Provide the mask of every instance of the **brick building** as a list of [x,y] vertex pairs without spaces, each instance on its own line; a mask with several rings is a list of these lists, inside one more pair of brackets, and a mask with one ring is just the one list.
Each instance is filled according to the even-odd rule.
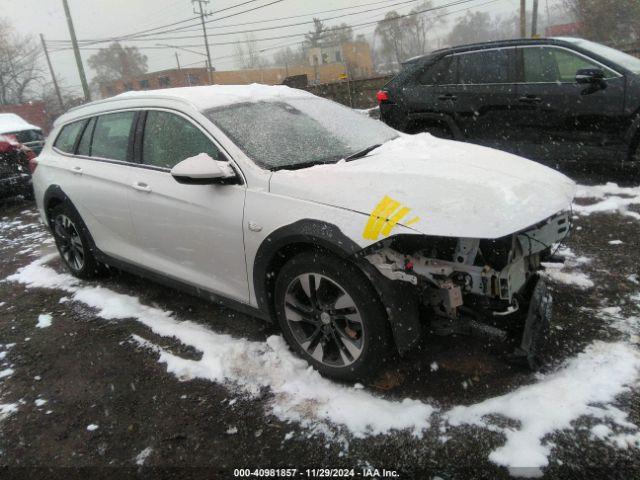
[[[258,83],[274,85],[280,84],[288,77],[298,75],[306,75],[310,83],[314,84],[335,82],[344,78],[348,73],[351,79],[363,78],[374,75],[373,63],[369,45],[365,42],[349,42],[339,46],[339,56],[326,57],[325,61],[320,61],[316,64],[300,65],[227,71],[211,71],[212,83],[228,85]],[[100,85],[100,92],[103,99],[129,90],[141,90],[202,85],[209,84],[209,74],[205,68],[183,68],[147,73],[134,78],[118,80]]]

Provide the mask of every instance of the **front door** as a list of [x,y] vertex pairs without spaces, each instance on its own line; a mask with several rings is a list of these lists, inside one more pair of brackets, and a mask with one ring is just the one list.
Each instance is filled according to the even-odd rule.
[[142,164],[131,178],[129,203],[140,252],[139,263],[167,276],[243,302],[249,299],[242,227],[246,188],[244,184],[191,185],[178,183],[170,174],[170,169],[184,159],[203,153],[217,160],[226,160],[220,149],[205,131],[188,118],[177,113],[161,110],[149,110],[146,115],[139,142]]
[[[515,127],[521,134],[522,141],[519,146],[519,153],[524,156],[556,166],[570,162],[583,166],[590,162],[604,162],[610,164],[617,159],[623,145],[624,123],[623,113],[624,103],[625,78],[616,72],[581,54],[563,47],[546,45],[519,47],[519,56],[522,82],[518,84],[519,113]],[[576,83],[575,78],[578,69],[601,69],[606,77],[601,87]]]

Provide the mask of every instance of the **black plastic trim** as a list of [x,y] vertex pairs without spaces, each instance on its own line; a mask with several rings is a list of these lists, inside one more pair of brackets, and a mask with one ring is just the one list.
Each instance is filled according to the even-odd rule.
[[259,310],[273,314],[273,301],[268,280],[274,278],[269,269],[281,251],[290,245],[303,244],[311,248],[323,248],[344,259],[355,263],[368,277],[386,309],[396,345],[400,354],[406,353],[421,337],[421,326],[419,318],[419,299],[415,288],[405,282],[391,280],[385,277],[367,260],[357,256],[363,249],[347,236],[336,226],[326,222],[310,219],[303,219],[276,230],[264,239],[256,254],[253,272],[253,285]]

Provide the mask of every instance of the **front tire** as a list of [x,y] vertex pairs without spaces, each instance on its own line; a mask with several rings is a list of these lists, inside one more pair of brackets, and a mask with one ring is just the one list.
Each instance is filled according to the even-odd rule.
[[279,324],[285,338],[294,352],[306,360],[324,376],[345,381],[367,380],[377,373],[382,365],[390,357],[392,338],[385,311],[376,292],[365,275],[355,265],[320,251],[301,253],[288,261],[280,271],[275,287],[275,308]]
[[82,279],[91,279],[97,277],[101,271],[100,266],[94,255],[93,242],[84,223],[76,210],[66,203],[62,203],[53,208],[50,215],[50,221],[55,242],[63,262],[73,275]]

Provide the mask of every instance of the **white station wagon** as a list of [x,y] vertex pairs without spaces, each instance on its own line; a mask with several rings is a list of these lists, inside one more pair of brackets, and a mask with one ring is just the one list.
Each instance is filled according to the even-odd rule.
[[195,87],[128,93],[79,107],[59,118],[36,164],[33,179],[36,200],[41,217],[51,229],[62,258],[69,270],[79,278],[92,278],[106,265],[145,276],[277,322],[292,349],[325,375],[349,381],[370,377],[393,353],[406,353],[426,332],[451,333],[481,325],[493,330],[518,332],[518,354],[533,364],[549,320],[551,299],[537,271],[570,229],[568,212],[574,193],[574,182],[552,169],[504,152],[435,138],[427,134],[405,135],[358,112],[303,91],[281,86],[252,85]]

